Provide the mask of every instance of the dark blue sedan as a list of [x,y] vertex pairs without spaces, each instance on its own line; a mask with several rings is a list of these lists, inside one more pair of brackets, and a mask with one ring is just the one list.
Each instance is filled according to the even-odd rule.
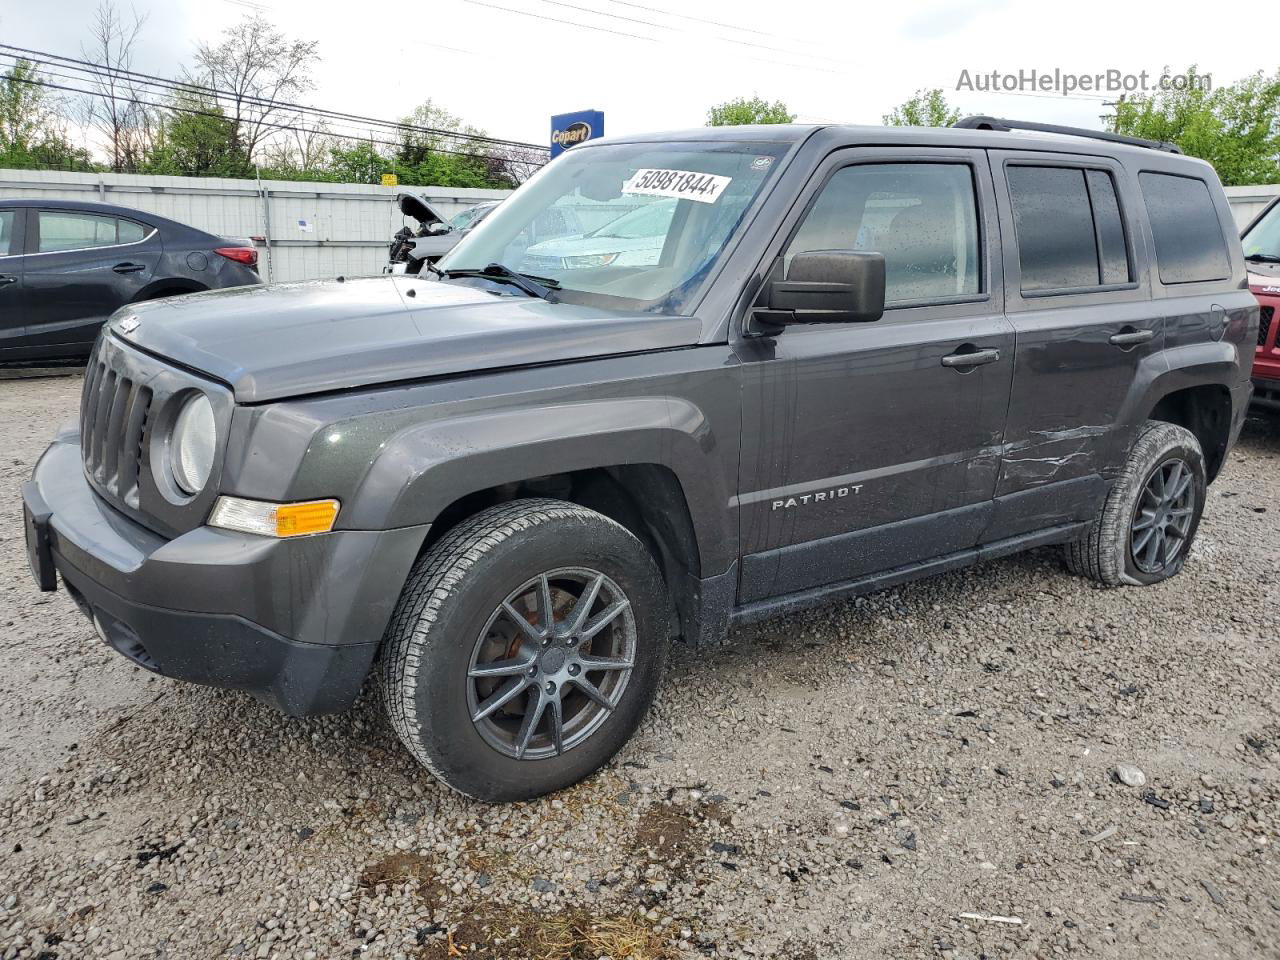
[[59,360],[88,356],[102,322],[124,304],[220,288],[261,283],[257,268],[258,252],[248,241],[228,240],[152,214],[114,205],[32,198],[0,201],[0,362]]

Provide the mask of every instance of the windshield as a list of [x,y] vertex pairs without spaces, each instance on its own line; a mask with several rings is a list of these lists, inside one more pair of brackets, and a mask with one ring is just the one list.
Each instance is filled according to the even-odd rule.
[[1267,214],[1241,239],[1245,257],[1255,255],[1280,257],[1280,202],[1273,204]]
[[604,145],[569,151],[538,173],[473,230],[438,264],[443,271],[480,270],[496,262],[518,272],[556,281],[555,300],[671,314],[685,313],[789,145],[784,143],[680,142]]

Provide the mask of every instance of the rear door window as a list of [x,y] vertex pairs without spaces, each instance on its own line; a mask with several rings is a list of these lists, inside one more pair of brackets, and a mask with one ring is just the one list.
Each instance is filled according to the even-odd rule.
[[1230,276],[1230,263],[1221,225],[1207,183],[1197,178],[1149,172],[1142,172],[1139,177],[1154,237],[1160,280],[1164,285],[1225,279]]
[[1024,293],[1065,292],[1129,283],[1132,277],[1125,234],[1114,182],[1108,171],[1077,168],[1019,164],[1008,166],[1007,173],[1021,272],[1021,289]]
[[66,211],[40,211],[39,216],[39,252],[54,252],[117,244],[117,218],[113,217]]

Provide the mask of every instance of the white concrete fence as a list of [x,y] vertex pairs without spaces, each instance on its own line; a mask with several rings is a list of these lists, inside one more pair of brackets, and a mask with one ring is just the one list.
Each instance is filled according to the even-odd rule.
[[447,217],[481,201],[506,197],[506,190],[417,187],[396,188],[377,185],[227,179],[0,169],[0,198],[44,198],[111,203],[166,217],[223,237],[253,239],[260,252],[260,270],[264,279],[280,281],[344,275],[355,276],[379,273],[386,260],[391,236],[405,221],[393,201],[400,188],[422,193]]
[[[284,280],[377,274],[385,262],[391,236],[404,221],[393,201],[400,188],[372,185],[19,170],[0,169],[0,199],[37,197],[108,202],[164,216],[220,236],[258,239],[263,279]],[[510,190],[410,187],[427,196],[447,217],[483,200],[504,198]],[[1238,227],[1244,227],[1280,190],[1280,184],[1225,188]]]

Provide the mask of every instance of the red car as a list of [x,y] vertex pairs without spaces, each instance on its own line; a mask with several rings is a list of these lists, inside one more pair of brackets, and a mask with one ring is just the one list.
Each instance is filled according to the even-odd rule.
[[1250,289],[1260,303],[1260,319],[1257,349],[1252,374],[1255,389],[1254,402],[1259,406],[1280,411],[1280,318],[1276,317],[1280,309],[1280,197],[1276,197],[1242,233],[1242,243],[1248,267]]

